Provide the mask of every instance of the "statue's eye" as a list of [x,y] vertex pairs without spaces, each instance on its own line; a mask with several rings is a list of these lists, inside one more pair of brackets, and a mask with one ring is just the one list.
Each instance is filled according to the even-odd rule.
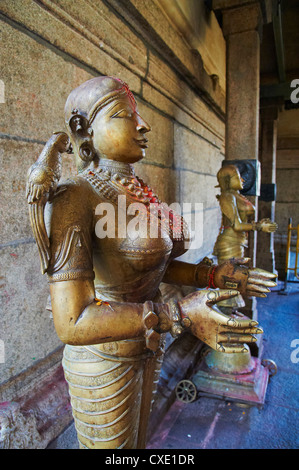
[[128,118],[132,117],[132,112],[126,109],[121,109],[112,115],[111,118]]

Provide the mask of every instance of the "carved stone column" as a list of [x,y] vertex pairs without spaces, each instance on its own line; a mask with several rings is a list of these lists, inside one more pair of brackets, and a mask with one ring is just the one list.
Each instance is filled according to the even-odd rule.
[[[260,120],[260,147],[259,156],[261,164],[261,179],[262,187],[261,196],[259,200],[258,215],[258,219],[267,218],[275,221],[275,201],[272,200],[274,195],[272,189],[272,185],[275,185],[276,179],[276,156],[277,134],[277,123],[280,101],[272,99],[261,101]],[[274,238],[274,233],[269,234],[260,232],[258,235],[257,250],[257,265],[261,268],[273,272],[275,271]]]

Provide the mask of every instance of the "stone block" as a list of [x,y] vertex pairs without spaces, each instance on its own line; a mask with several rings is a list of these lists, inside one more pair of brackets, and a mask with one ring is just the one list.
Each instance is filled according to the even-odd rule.
[[151,131],[146,136],[148,139],[148,148],[146,151],[146,156],[144,159],[144,163],[148,162],[151,164],[156,163],[164,166],[171,167],[173,163],[173,124],[172,120],[164,116],[160,113],[147,106],[138,99],[138,107],[140,115],[144,118],[151,128]]
[[[186,84],[181,83],[181,91],[179,96],[170,96],[162,88],[158,89],[153,84],[151,86],[144,81],[142,91],[142,95],[145,101],[187,128],[201,136],[213,144],[221,150],[224,140],[225,129],[224,122],[218,117],[213,112],[196,94],[189,89]],[[164,87],[168,84],[166,75],[164,81]]]
[[34,242],[17,244],[5,247],[0,250],[1,262],[1,300],[2,310],[0,318],[0,332],[1,338],[4,342],[5,352],[5,362],[0,364],[0,370],[1,382],[5,382],[12,376],[16,375],[46,356],[53,350],[62,344],[56,334],[50,313],[46,308],[49,291],[46,276],[42,276],[40,269],[40,263],[36,244]]
[[218,203],[216,197],[219,191],[215,186],[217,182],[216,176],[209,175],[205,174],[201,174],[197,172],[185,170],[180,171],[181,197],[181,201],[186,203],[190,203],[194,206],[195,203],[202,204],[203,210],[205,210],[218,207]]
[[[53,71],[60,73],[59,82],[68,84],[73,79],[74,83],[69,86],[67,94],[79,84],[94,76],[101,75],[110,75],[120,77],[130,85],[132,91],[140,93],[140,78],[136,74],[136,67],[130,66],[130,61],[126,60],[126,67],[120,59],[120,53],[114,53],[113,49],[91,34],[82,24],[78,23],[61,9],[53,11],[53,2],[44,2],[47,8],[31,0],[24,0],[21,4],[4,0],[1,5],[2,12],[12,21],[17,30],[23,31],[19,34],[23,39],[24,45],[13,56],[22,61],[22,49],[32,57],[32,63],[27,71],[23,61],[22,73],[30,73],[35,63],[39,74],[45,78],[51,77],[53,85],[60,91],[62,87],[57,87],[57,78],[53,79]],[[49,50],[60,58],[58,70],[55,63],[48,66],[44,55],[50,54]],[[28,36],[34,39],[29,48],[27,40]],[[7,49],[11,52],[8,56],[12,55],[11,45],[9,41]],[[33,82],[38,77],[32,76]],[[16,64],[11,64],[14,70]],[[62,99],[63,106],[66,99]],[[24,29],[18,25],[24,25]],[[39,47],[38,52],[34,50]],[[80,79],[82,73],[84,78]],[[14,32],[15,37],[19,36]],[[75,21],[75,26],[71,23]],[[76,65],[75,70],[72,65]]]
[[[216,114],[209,103],[205,100],[204,95],[199,96],[184,80],[177,75],[174,70],[157,55],[150,51],[149,50],[148,69],[146,80],[147,82],[156,89],[171,100],[183,110],[213,133],[214,132],[218,138],[221,136],[221,132],[218,128],[221,120]],[[144,89],[142,93],[146,93]]]
[[[64,108],[65,102],[71,90],[92,76],[56,54],[51,50],[19,31],[2,22],[2,39],[3,45],[1,77],[5,85],[5,103],[1,105],[0,132],[6,135],[16,136],[45,143],[54,131],[64,130]],[[14,61],[10,60],[13,55]]]
[[[114,15],[104,2],[95,2],[91,3],[85,2],[84,7],[84,15],[82,15],[82,0],[68,1],[70,0],[56,0],[52,1],[46,0],[40,2],[45,5],[50,10],[53,15],[58,15],[65,24],[70,24],[74,29],[85,37],[92,43],[124,65],[128,69],[141,76],[145,75],[147,67],[147,48],[141,39],[125,24],[123,20],[116,15]],[[67,44],[65,44],[65,50],[67,50]]]
[[299,205],[299,185],[298,187],[299,169],[285,169],[283,170],[277,170],[277,196],[276,198],[277,204],[281,202],[283,203],[290,202],[290,203],[297,202]]
[[174,160],[176,168],[182,168],[198,172],[215,175],[221,167],[221,162],[223,158],[217,147],[190,130],[179,125],[175,124],[174,129]]
[[299,223],[299,202],[277,202],[275,208],[275,221],[278,225],[277,234],[283,234],[287,235],[288,224],[289,218],[292,218],[292,222],[293,226],[297,226]]

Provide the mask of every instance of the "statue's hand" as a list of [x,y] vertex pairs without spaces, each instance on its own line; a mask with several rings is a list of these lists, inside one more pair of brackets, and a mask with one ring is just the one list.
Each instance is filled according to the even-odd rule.
[[249,348],[245,343],[251,343],[256,341],[255,334],[259,334],[263,332],[262,328],[256,327],[259,323],[244,316],[237,317],[227,316],[218,309],[217,302],[231,298],[238,295],[238,291],[230,290],[210,290],[204,289],[190,294],[178,302],[178,305],[185,325],[189,323],[191,333],[215,350],[226,353],[238,353],[247,352]]
[[216,287],[222,289],[237,289],[242,295],[247,296],[266,297],[266,293],[270,292],[270,288],[277,285],[275,281],[276,274],[257,268],[250,269],[246,264],[249,262],[249,258],[234,258],[221,264],[216,267],[213,276],[213,282]]
[[263,232],[269,233],[274,232],[277,230],[278,226],[277,224],[269,219],[262,219],[258,224],[260,228],[259,229]]

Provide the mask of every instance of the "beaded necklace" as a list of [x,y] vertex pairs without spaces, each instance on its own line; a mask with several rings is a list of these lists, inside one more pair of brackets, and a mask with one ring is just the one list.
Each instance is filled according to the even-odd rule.
[[91,185],[97,192],[115,204],[118,204],[118,195],[124,195],[128,196],[127,205],[133,202],[138,202],[144,204],[147,210],[148,220],[153,216],[157,217],[160,221],[164,229],[167,230],[169,235],[173,240],[180,241],[184,241],[184,234],[188,234],[188,228],[183,218],[172,210],[166,203],[162,203],[159,198],[153,191],[140,177],[136,176],[133,168],[131,165],[109,160],[105,161],[101,160],[100,164],[96,170],[87,170],[81,174]]

